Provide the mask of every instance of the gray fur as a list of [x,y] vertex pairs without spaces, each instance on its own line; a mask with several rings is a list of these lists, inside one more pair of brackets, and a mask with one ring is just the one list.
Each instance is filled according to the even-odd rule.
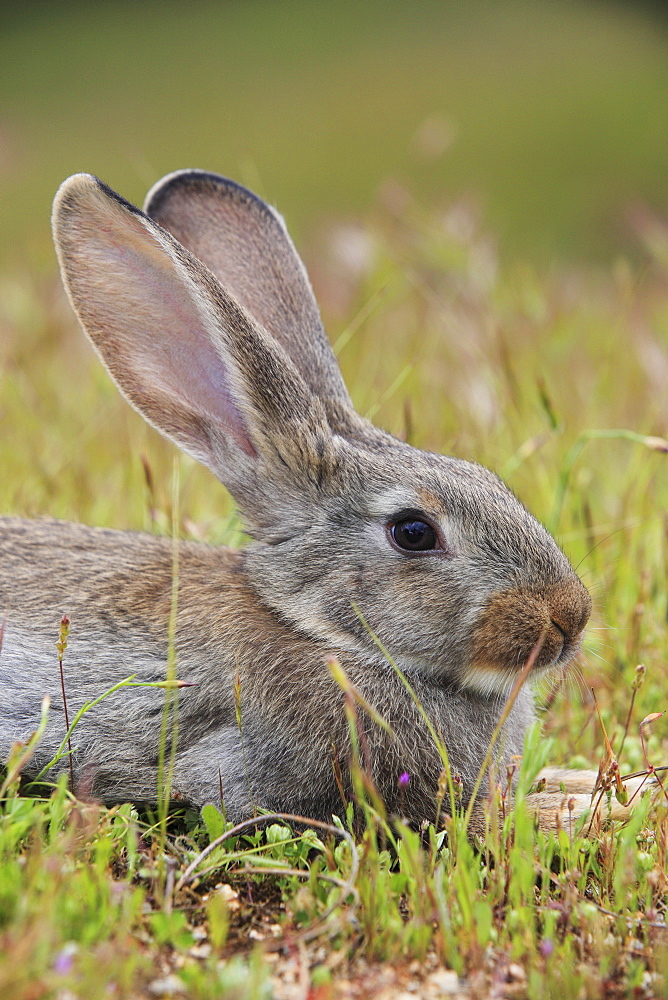
[[[280,217],[253,194],[216,175],[187,171],[167,177],[149,193],[146,216],[93,178],[79,174],[64,183],[54,204],[54,234],[65,285],[82,325],[120,389],[145,418],[211,469],[233,494],[254,542],[239,552],[182,542],[178,548],[177,656],[179,677],[196,685],[180,691],[174,795],[197,805],[218,800],[221,784],[228,816],[238,820],[260,806],[325,818],[343,809],[334,771],[340,767],[347,796],[351,748],[342,692],[331,678],[326,658],[336,656],[353,684],[392,728],[392,737],[358,707],[365,761],[390,811],[402,808],[416,821],[434,816],[440,759],[418,710],[373,639],[372,630],[404,672],[440,735],[468,797],[511,684],[542,634],[545,639],[534,670],[564,669],[576,651],[590,611],[590,598],[553,539],[492,473],[472,463],[417,451],[373,427],[354,412],[320,321],[308,280]],[[7,616],[0,660],[0,751],[35,730],[42,696],[49,692],[52,705],[48,731],[31,765],[32,774],[52,756],[64,733],[55,644],[62,613],[72,618],[65,666],[69,713],[131,673],[146,681],[165,678],[173,568],[172,542],[164,538],[58,523],[0,519],[0,612]],[[154,800],[163,690],[135,688],[120,691],[85,716],[75,734],[75,775],[80,791],[108,800]],[[419,512],[438,530],[439,549],[409,554],[392,543],[389,527],[404,511]],[[528,684],[509,715],[497,761],[502,766],[521,751],[525,731],[535,714]],[[241,734],[235,712],[235,681],[241,692]],[[397,779],[406,770],[412,778],[400,794]]]

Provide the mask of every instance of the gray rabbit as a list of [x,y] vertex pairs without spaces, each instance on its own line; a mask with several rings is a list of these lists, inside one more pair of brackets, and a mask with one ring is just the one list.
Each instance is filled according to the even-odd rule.
[[[419,820],[434,819],[441,758],[417,705],[378,642],[402,671],[447,749],[467,802],[510,688],[539,640],[543,640],[532,672],[563,671],[578,650],[591,607],[589,595],[554,540],[493,473],[476,464],[415,449],[373,426],[355,412],[323,328],[308,278],[280,216],[253,193],[215,174],[190,169],[169,175],[150,190],[143,213],[89,174],[73,175],[58,190],[53,213],[54,236],[65,288],[83,327],[122,393],[147,420],[215,474],[233,495],[253,542],[240,551],[179,543],[175,643],[179,678],[195,685],[179,691],[173,797],[198,805],[223,798],[228,817],[239,820],[261,807],[326,819],[342,812],[350,790],[351,739],[342,690],[327,663],[334,656],[360,695],[389,725],[388,731],[358,699],[357,724],[363,761],[388,809]],[[34,774],[52,757],[65,732],[55,644],[62,613],[73,623],[64,666],[70,714],[130,673],[147,682],[165,679],[174,564],[171,539],[58,522],[0,519],[0,615],[6,619],[0,661],[0,752],[35,731],[42,695],[51,694],[50,723],[28,771]],[[85,715],[72,736],[76,789],[108,801],[156,801],[159,740],[165,692],[154,688],[122,688]],[[531,685],[525,684],[509,714],[496,755],[499,771],[522,750],[525,731],[535,717]]]

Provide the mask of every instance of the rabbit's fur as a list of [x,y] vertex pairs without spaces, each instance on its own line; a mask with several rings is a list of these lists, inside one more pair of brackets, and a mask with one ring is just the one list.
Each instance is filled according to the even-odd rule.
[[[232,182],[199,170],[171,174],[151,190],[143,214],[90,175],[76,175],[63,184],[54,202],[54,237],[66,289],[78,317],[119,388],[146,419],[214,472],[234,496],[253,542],[239,552],[182,541],[178,546],[178,594],[175,642],[179,677],[196,685],[180,690],[173,795],[198,805],[223,798],[228,817],[238,819],[261,807],[325,818],[342,811],[341,787],[350,796],[351,740],[341,687],[332,679],[327,660],[335,656],[360,694],[391,727],[388,733],[356,700],[362,759],[390,811],[401,810],[415,821],[434,818],[441,760],[418,708],[375,639],[403,672],[447,748],[467,800],[514,679],[541,640],[533,672],[563,671],[577,650],[590,612],[590,597],[554,540],[493,473],[473,463],[418,451],[374,427],[354,411],[322,326],[308,278],[279,215],[259,198]],[[61,614],[72,618],[64,671],[70,714],[130,673],[147,682],[165,679],[175,558],[172,540],[51,521],[0,520],[0,613],[6,617],[0,661],[0,751],[36,729],[42,695],[51,694],[49,727],[30,766],[33,773],[52,757],[65,732],[55,643]],[[165,693],[158,688],[121,689],[83,717],[73,736],[77,789],[106,800],[155,800],[160,729]],[[534,717],[532,689],[526,684],[509,714],[496,755],[499,770],[522,751],[524,733]],[[424,530],[434,545],[422,552],[402,549],[404,521]],[[410,774],[409,784],[399,790],[400,773]]]

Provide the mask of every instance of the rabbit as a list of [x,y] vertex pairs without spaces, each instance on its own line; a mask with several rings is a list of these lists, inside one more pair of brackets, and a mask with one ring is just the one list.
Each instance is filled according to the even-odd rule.
[[[416,823],[434,819],[443,764],[424,715],[445,745],[466,805],[513,683],[532,654],[531,679],[520,688],[495,749],[496,774],[512,767],[535,715],[532,678],[565,671],[579,649],[591,608],[590,596],[554,539],[492,472],[470,461],[420,451],[374,426],[356,413],[325,334],[308,276],[279,213],[243,186],[210,172],[186,169],[166,176],[150,190],[142,212],[90,174],[73,175],[59,189],[53,207],[54,239],[65,288],[82,326],[121,392],[146,420],[214,473],[234,497],[251,542],[240,551],[181,540],[176,550],[171,538],[44,520],[0,519],[0,616],[5,616],[0,665],[0,752],[36,730],[43,695],[51,695],[49,724],[26,771],[34,776],[53,756],[66,731],[55,646],[61,614],[72,620],[64,669],[69,715],[129,674],[146,683],[165,679],[174,573],[179,580],[173,641],[180,679],[192,685],[178,691],[178,729],[171,798],[199,807],[222,800],[228,819],[240,820],[263,808],[330,821],[351,797],[352,742],[344,686],[332,676],[331,661],[338,660],[354,698],[361,760],[390,814],[402,813]],[[122,688],[84,715],[72,735],[74,790],[107,802],[157,802],[163,689]],[[473,814],[473,829],[481,829],[484,781]]]

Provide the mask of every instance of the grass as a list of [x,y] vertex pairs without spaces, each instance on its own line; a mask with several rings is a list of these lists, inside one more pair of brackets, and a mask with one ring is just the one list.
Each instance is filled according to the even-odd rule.
[[[661,442],[668,432],[668,233],[655,218],[641,217],[633,263],[620,259],[612,268],[541,270],[501,262],[467,202],[427,212],[405,190],[394,187],[370,224],[331,226],[327,254],[312,269],[317,293],[358,409],[416,445],[472,458],[498,470],[562,543],[594,595],[595,609],[583,656],[561,690],[542,690],[544,736],[531,733],[516,803],[493,802],[488,837],[476,847],[458,833],[465,818],[444,818],[445,828],[414,831],[366,797],[364,827],[354,839],[340,831],[267,820],[264,829],[231,830],[214,806],[161,821],[125,805],[112,809],[73,800],[64,783],[28,799],[9,771],[0,820],[0,996],[13,1000],[169,996],[208,998],[390,996],[413,990],[421,996],[507,997],[647,997],[665,995],[668,967],[666,925],[668,825],[665,806],[640,800],[628,824],[548,838],[537,829],[523,798],[542,763],[597,766],[605,747],[590,690],[612,741],[624,773],[668,761],[668,734],[663,716],[640,728],[641,720],[668,707],[668,457]],[[122,402],[87,348],[53,275],[14,274],[0,285],[2,425],[13,429],[0,440],[0,510],[170,533],[236,544],[241,539],[229,500],[204,470],[180,458],[178,507],[172,503],[173,451]]]

